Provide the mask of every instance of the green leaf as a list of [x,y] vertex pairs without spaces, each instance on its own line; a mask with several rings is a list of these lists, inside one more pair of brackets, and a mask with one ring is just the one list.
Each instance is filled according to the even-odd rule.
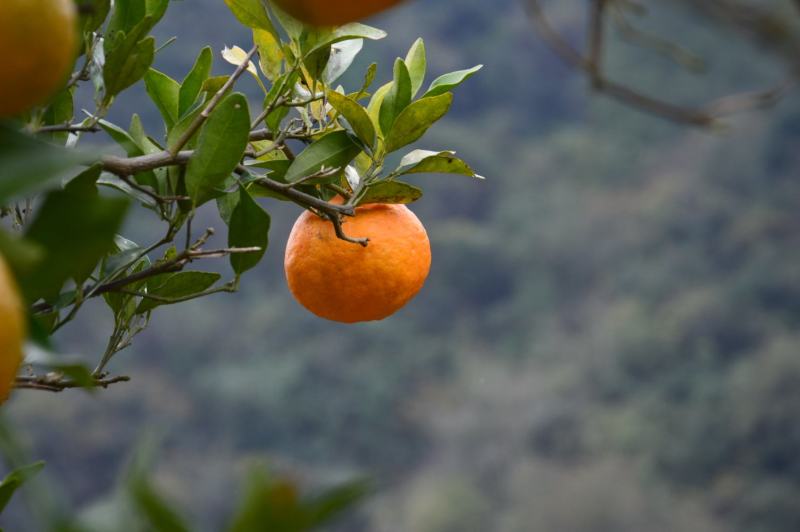
[[360,140],[370,147],[374,146],[376,134],[374,126],[366,110],[353,99],[334,91],[328,91],[328,100],[331,105],[342,117],[346,119]]
[[210,75],[213,64],[213,54],[211,48],[206,46],[200,52],[192,68],[183,81],[180,87],[178,101],[178,116],[183,117],[192,107],[197,100],[201,92],[203,85]]
[[379,114],[379,122],[381,130],[385,134],[389,132],[396,119],[403,110],[408,106],[411,101],[412,95],[412,87],[408,69],[402,59],[397,58],[394,65],[394,73],[392,85],[384,97]]
[[363,195],[358,202],[359,205],[379,203],[390,204],[407,204],[412,203],[421,198],[423,194],[422,190],[409,184],[397,181],[378,181],[367,186]]
[[151,280],[148,284],[148,295],[169,301],[143,298],[136,310],[136,314],[147,312],[159,306],[171,304],[203,293],[217,282],[222,277],[218,273],[194,271],[186,271],[160,276]]
[[146,91],[159,110],[167,126],[167,130],[171,129],[177,120],[179,113],[179,93],[181,89],[181,85],[176,81],[168,76],[152,68],[150,68],[144,77]]
[[111,5],[111,0],[90,0],[82,2],[81,7],[85,8],[80,10],[80,24],[84,33],[92,32],[98,29],[105,21],[110,11]]
[[256,203],[244,187],[239,186],[239,200],[231,216],[228,237],[228,247],[260,247],[262,251],[243,254],[231,254],[230,261],[234,272],[239,275],[256,266],[263,256],[267,248],[269,239],[268,235],[271,221],[269,214]]
[[[64,89],[57,94],[52,100],[43,114],[42,119],[43,124],[48,125],[61,125],[70,123],[74,115],[73,96],[71,89]],[[67,140],[69,132],[55,132],[46,134],[52,140],[63,145]]]
[[226,4],[240,22],[244,25],[252,29],[261,29],[269,32],[276,37],[277,33],[267,13],[261,0],[225,0]]
[[436,96],[423,98],[412,103],[402,111],[396,120],[391,130],[386,137],[386,152],[390,153],[416,141],[423,136],[431,126],[448,112],[453,100],[452,92]]
[[269,80],[274,81],[280,77],[284,56],[280,41],[274,33],[260,29],[254,29],[253,34],[254,42],[258,48],[259,56],[259,65],[263,73]]
[[257,531],[292,532],[304,532],[309,529],[305,526],[307,519],[300,505],[295,486],[285,481],[271,479],[263,469],[257,468],[250,472],[248,483],[244,498],[236,512],[232,523],[228,528],[229,532],[253,532]]
[[66,171],[88,161],[87,155],[60,147],[17,131],[0,124],[0,182],[0,204],[4,204],[14,199],[39,192],[63,177]]
[[108,26],[106,33],[109,35],[121,30],[127,33],[132,29],[143,22],[146,23],[142,26],[143,34],[148,33],[161,19],[164,15],[168,6],[169,0],[116,0],[114,4],[114,12]]
[[411,47],[406,57],[405,62],[408,68],[411,82],[412,98],[417,95],[424,81],[427,65],[425,44],[422,38],[418,38]]
[[[204,110],[204,106],[199,106],[193,111],[182,118],[169,132],[167,139],[167,145],[168,149],[172,149],[176,145],[183,135],[193,124],[198,115],[200,115]],[[190,138],[183,148],[187,149],[195,149],[200,132],[201,131],[196,131]]]
[[306,526],[310,529],[329,523],[344,512],[350,509],[370,493],[370,483],[365,480],[355,480],[333,488],[304,502],[304,508],[308,521]]
[[454,72],[443,75],[434,80],[423,97],[423,98],[441,95],[450,91],[471,77],[480,70],[482,69],[483,65],[478,65],[473,68]]
[[26,237],[45,251],[44,259],[27,275],[21,280],[23,291],[31,303],[42,297],[47,298],[56,297],[64,283],[69,279],[73,279],[80,285],[93,272],[101,258],[113,248],[113,239],[124,218],[129,202],[121,198],[106,198],[99,195],[95,183],[100,174],[99,165],[89,169],[71,181],[64,189],[48,194],[36,217],[29,226]]
[[38,474],[44,468],[45,462],[39,461],[32,464],[21,467],[16,469],[7,475],[0,484],[0,512],[3,511],[11,499],[16,490],[26,482]]
[[444,151],[440,152],[436,152],[424,150],[415,150],[404,156],[395,174],[399,176],[401,175],[425,173],[457,174],[484,180],[484,177],[477,174],[466,162],[455,156],[455,152]]
[[138,512],[150,526],[148,530],[155,532],[189,532],[190,529],[178,512],[170,506],[143,475],[139,474],[129,482],[129,490],[131,497]]
[[16,235],[0,229],[0,255],[8,262],[10,267],[19,278],[25,275],[44,257],[44,250],[39,246]]
[[384,99],[386,95],[393,86],[393,82],[388,82],[379,88],[372,96],[368,105],[367,110],[368,114],[378,133],[382,137],[380,129],[380,111]]
[[250,118],[247,100],[242,93],[234,93],[225,97],[213,112],[201,130],[196,151],[186,169],[186,185],[188,193],[192,198],[195,205],[201,205],[213,197],[216,189],[234,170],[241,160],[249,140]]
[[325,135],[310,145],[296,157],[287,171],[286,182],[296,182],[320,171],[323,167],[327,169],[337,168],[342,169],[360,153],[361,147],[353,140],[348,132],[340,130]]
[[141,79],[147,72],[154,59],[155,49],[155,38],[149,37],[139,40],[138,32],[127,35],[120,32],[114,37],[109,37],[106,41],[106,62],[103,68],[103,77],[106,93],[106,101],[115,96]]

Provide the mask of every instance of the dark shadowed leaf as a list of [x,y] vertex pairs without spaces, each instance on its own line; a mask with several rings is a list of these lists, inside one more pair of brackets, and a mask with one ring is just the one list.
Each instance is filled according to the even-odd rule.
[[253,199],[244,187],[239,186],[239,200],[231,215],[229,228],[228,247],[260,247],[261,251],[243,254],[232,254],[230,258],[231,266],[236,274],[241,274],[257,265],[263,256],[268,246],[269,239],[270,217]]
[[100,174],[100,167],[96,165],[72,180],[64,189],[48,194],[36,217],[28,228],[26,238],[41,247],[45,254],[42,261],[22,280],[23,291],[31,302],[43,297],[50,298],[56,297],[64,283],[69,279],[74,279],[79,285],[92,273],[102,257],[112,249],[114,236],[123,220],[128,206],[128,200],[120,198],[107,198],[99,195],[95,183]]
[[0,158],[3,162],[0,166],[0,205],[19,197],[36,193],[64,177],[66,171],[86,162],[90,159],[87,155],[60,147],[0,125]]
[[156,298],[144,298],[136,309],[136,313],[143,313],[162,305],[172,304],[204,292],[220,279],[220,274],[210,272],[188,271],[169,274],[152,279],[148,284],[148,295]]
[[379,181],[367,186],[364,194],[358,203],[360,205],[378,203],[395,204],[407,204],[412,203],[421,198],[423,194],[422,190],[409,184],[397,181]]

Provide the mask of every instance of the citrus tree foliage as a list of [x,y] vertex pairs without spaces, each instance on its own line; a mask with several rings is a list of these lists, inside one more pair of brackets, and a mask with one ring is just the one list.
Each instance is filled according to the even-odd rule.
[[[236,21],[252,30],[252,42],[218,51],[205,47],[188,62],[184,77],[177,80],[158,70],[159,44],[151,33],[167,11],[169,0],[108,0],[80,1],[82,46],[72,75],[52,101],[17,118],[0,123],[0,253],[10,262],[29,307],[31,340],[37,344],[27,360],[40,370],[20,375],[16,386],[45,390],[105,387],[128,378],[108,372],[113,355],[129,346],[161,307],[238,289],[244,274],[258,264],[269,244],[270,217],[261,198],[293,202],[332,223],[339,237],[356,245],[368,245],[368,240],[348,237],[344,220],[360,205],[371,203],[410,203],[422,197],[421,189],[404,181],[405,176],[423,173],[449,173],[480,177],[451,151],[412,149],[432,125],[446,115],[453,101],[453,90],[481,67],[448,73],[427,81],[425,44],[419,39],[391,67],[391,80],[377,84],[377,64],[369,65],[359,86],[345,88],[338,83],[366,42],[383,38],[386,32],[357,22],[334,28],[309,28],[262,0],[225,0]],[[103,298],[114,319],[106,349],[91,368],[50,354],[50,337],[76,317],[87,300]],[[164,122],[148,132],[135,111],[126,125],[106,119],[120,93],[142,84]],[[128,215],[145,213],[161,223],[164,231],[149,242],[135,242],[121,234]],[[198,208],[215,207],[226,225],[227,245],[210,247],[209,240],[216,230],[192,226]],[[132,494],[145,510],[174,522],[145,483],[133,483]],[[264,93],[255,102],[235,90],[241,76],[253,76]],[[35,467],[15,471],[0,487],[1,497],[39,470]],[[116,153],[100,153],[85,146],[86,136],[101,136],[119,146]],[[230,276],[201,269],[202,261],[225,258],[230,262]],[[78,109],[75,98],[77,90],[92,91],[93,110]],[[230,64],[227,76],[211,75],[220,57]],[[317,522],[303,521],[285,530],[305,529]],[[316,514],[297,501],[300,514]],[[178,525],[161,529],[181,530]]]

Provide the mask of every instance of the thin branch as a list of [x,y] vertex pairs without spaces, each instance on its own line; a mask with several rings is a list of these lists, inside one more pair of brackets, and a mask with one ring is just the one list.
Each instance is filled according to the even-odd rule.
[[241,75],[246,71],[251,59],[255,54],[257,50],[257,46],[253,46],[246,56],[226,82],[217,92],[202,112],[194,120],[187,129],[169,150],[169,153],[173,156],[178,155],[180,151],[200,128],[209,117],[213,111],[225,95],[233,86]]
[[774,88],[763,91],[745,93],[726,97],[698,108],[682,106],[642,93],[624,85],[605,78],[600,63],[603,35],[602,28],[604,11],[601,5],[609,0],[593,0],[592,16],[590,20],[589,57],[585,56],[574,48],[550,23],[539,0],[526,0],[527,11],[535,27],[544,41],[566,62],[584,71],[591,77],[593,89],[623,103],[643,111],[675,122],[705,127],[715,125],[718,119],[728,114],[769,106],[777,102],[787,89],[795,84],[792,76]]
[[53,392],[61,392],[65,390],[79,388],[84,389],[103,388],[105,389],[114,384],[131,381],[130,377],[126,376],[122,376],[106,377],[102,376],[94,377],[92,385],[87,386],[69,379],[64,378],[64,376],[59,374],[50,374],[38,376],[18,376],[15,381],[14,387],[20,389],[28,389],[41,390]]
[[92,133],[99,132],[100,128],[95,125],[85,126],[74,124],[61,124],[59,125],[52,125],[39,127],[35,132],[37,133],[60,132],[88,132]]

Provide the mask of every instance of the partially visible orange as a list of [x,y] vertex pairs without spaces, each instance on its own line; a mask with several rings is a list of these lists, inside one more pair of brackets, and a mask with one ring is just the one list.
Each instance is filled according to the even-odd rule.
[[15,282],[2,256],[0,256],[0,402],[5,401],[8,397],[23,358],[23,344],[26,333],[26,326],[22,301]]
[[77,12],[73,0],[0,0],[0,70],[0,117],[14,116],[40,104],[44,104],[63,84],[75,60]]
[[308,24],[318,26],[336,26],[355,21],[360,20],[385,10],[401,2],[403,0],[272,0],[282,9],[296,18]]
[[289,238],[285,258],[285,271],[290,291],[301,304],[316,315],[330,320],[347,323],[380,320],[390,316],[409,302],[423,286],[430,270],[431,260],[430,243],[425,229],[417,217],[404,205],[365,205],[356,209],[355,217],[345,219],[344,230],[349,237],[370,238],[366,248],[337,238],[331,223],[308,211],[304,212],[295,223]]

